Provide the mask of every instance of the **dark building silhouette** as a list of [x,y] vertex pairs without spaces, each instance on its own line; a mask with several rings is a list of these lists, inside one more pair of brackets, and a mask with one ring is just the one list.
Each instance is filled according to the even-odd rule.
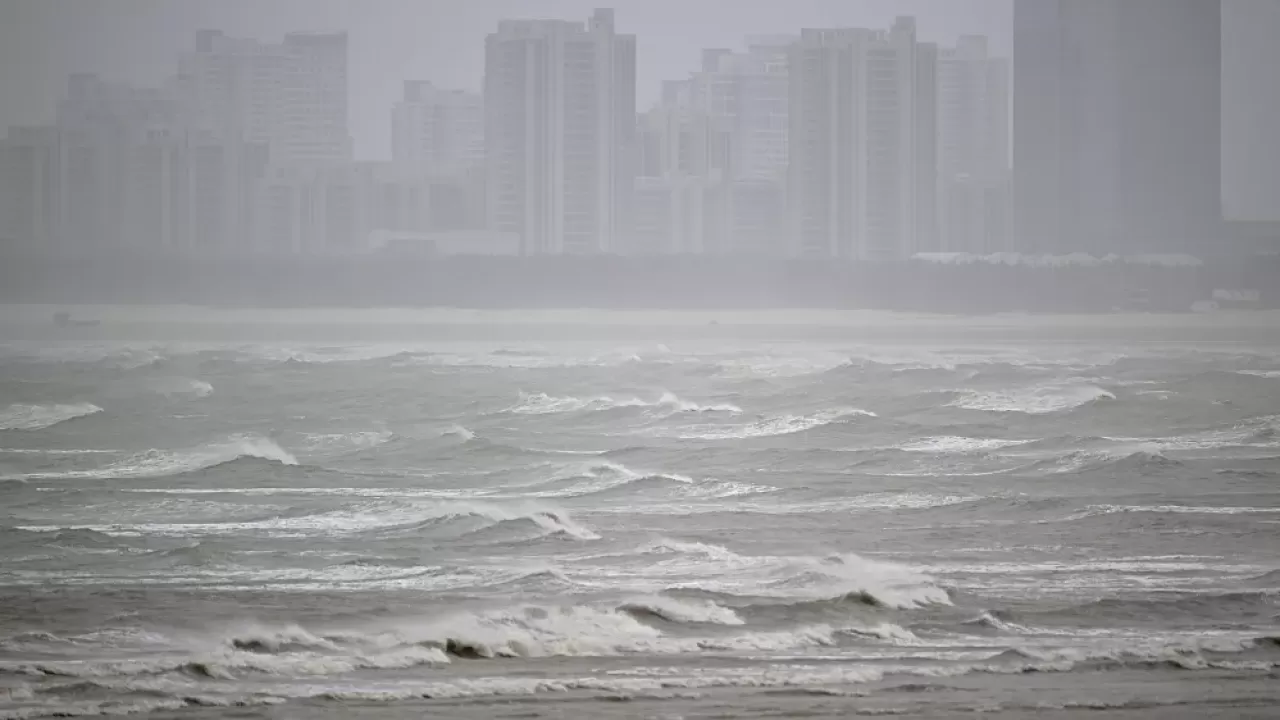
[[1018,0],[1014,4],[1014,166],[1016,235],[1023,251],[1059,254],[1074,252],[1131,254],[1187,252],[1204,255],[1222,247],[1220,146],[1221,126],[1221,1],[1217,0]]

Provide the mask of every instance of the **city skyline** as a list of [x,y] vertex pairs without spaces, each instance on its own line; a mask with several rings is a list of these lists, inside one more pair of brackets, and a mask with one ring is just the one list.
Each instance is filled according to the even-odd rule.
[[1065,0],[1023,0],[1015,6],[1016,58],[1003,57],[987,35],[963,35],[942,44],[921,36],[918,17],[900,14],[884,25],[782,28],[699,49],[698,65],[663,79],[657,99],[645,107],[637,101],[641,37],[610,8],[571,19],[499,18],[482,40],[484,81],[479,89],[450,87],[431,77],[398,77],[398,97],[381,111],[380,124],[390,132],[391,159],[368,160],[354,150],[352,31],[291,30],[270,37],[197,29],[155,85],[126,84],[99,73],[68,74],[52,125],[10,127],[0,146],[1,236],[30,247],[159,249],[201,253],[286,252],[362,253],[408,242],[477,254],[723,254],[880,260],[1006,253],[1103,256],[1214,251],[1240,237],[1223,210],[1225,136],[1219,98],[1225,89],[1223,14],[1248,6],[1235,0],[1136,0],[1127,6],[1087,5]]
[[[401,96],[405,80],[428,81],[445,90],[481,92],[483,76],[483,39],[503,19],[551,18],[577,20],[602,3],[585,0],[549,0],[535,4],[505,0],[473,4],[387,0],[378,4],[378,12],[361,12],[339,0],[273,2],[269,5],[234,1],[205,4],[176,0],[158,3],[145,0],[124,0],[110,5],[13,2],[0,10],[0,96],[0,127],[51,124],[68,74],[94,71],[109,80],[144,86],[163,85],[179,55],[193,50],[197,31],[214,28],[230,36],[275,43],[289,33],[347,31],[350,43],[350,118],[357,160],[390,160],[392,132],[386,117]],[[699,68],[704,48],[742,49],[746,37],[781,33],[796,34],[804,27],[888,27],[897,15],[915,15],[922,39],[949,45],[965,34],[987,35],[996,54],[1008,56],[1011,46],[1011,0],[868,0],[852,3],[835,0],[803,0],[783,5],[767,3],[744,6],[724,0],[704,0],[691,9],[688,3],[660,0],[650,3],[614,2],[621,31],[637,35],[637,105],[643,112],[660,98],[663,81],[683,79]]]
[[[937,80],[943,67],[969,67],[946,59],[977,47],[977,75],[987,78],[986,36],[964,36],[939,56],[938,45],[918,40],[916,18],[897,16],[888,29],[811,30],[742,37],[729,48],[702,48],[699,67],[663,81],[661,97],[646,111],[637,112],[637,36],[615,31],[615,11],[595,9],[586,21],[503,19],[487,37],[482,92],[440,87],[434,80],[405,78],[398,98],[382,119],[391,128],[391,162],[356,159],[350,132],[351,43],[348,32],[286,32],[280,38],[238,37],[218,29],[199,29],[158,87],[140,87],[89,74],[71,74],[50,135],[15,128],[9,133],[7,185],[34,199],[10,208],[7,232],[33,246],[74,248],[92,236],[96,245],[201,252],[361,252],[423,232],[452,247],[441,231],[481,232],[456,241],[458,251],[539,254],[660,253],[822,255],[852,259],[893,259],[921,251],[1005,249],[1005,239],[939,242],[937,219],[957,210],[964,218],[990,215],[984,194],[960,196],[942,176],[940,145],[961,158],[983,153],[967,145],[1009,144],[1005,135],[987,137],[998,124],[963,121],[939,110],[989,105],[986,92],[959,76],[944,90]],[[845,141],[837,124],[824,137],[804,135],[808,124],[787,119],[805,104],[787,89],[804,85],[807,72],[789,69],[812,32],[864,37],[867,49],[830,57],[855,75],[837,102],[862,109],[840,121],[870,128]],[[851,192],[863,199],[817,243],[804,239],[802,213],[824,192],[832,202]],[[835,184],[789,160],[792,140],[838,153],[857,185]],[[896,87],[855,80],[859,73],[878,73],[879,44],[887,40]],[[814,99],[823,103],[824,81],[815,75]],[[998,193],[1007,174],[1007,167],[992,174]],[[957,159],[948,173],[973,172]]]

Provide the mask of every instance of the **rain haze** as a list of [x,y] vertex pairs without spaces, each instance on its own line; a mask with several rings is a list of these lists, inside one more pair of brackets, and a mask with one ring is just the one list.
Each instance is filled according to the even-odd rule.
[[1280,484],[1280,42],[1276,0],[951,0],[640,1],[0,0],[0,719],[130,715],[154,718],[671,718],[842,717],[1267,718],[1280,707]]

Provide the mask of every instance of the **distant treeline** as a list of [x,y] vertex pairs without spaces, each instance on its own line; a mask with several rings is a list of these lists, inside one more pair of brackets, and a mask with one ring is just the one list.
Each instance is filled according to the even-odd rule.
[[1260,258],[1212,261],[1201,267],[1160,267],[1120,264],[1091,267],[1040,268],[981,264],[943,265],[920,262],[857,264],[829,260],[691,256],[400,257],[396,256],[324,257],[275,256],[199,257],[119,252],[64,256],[0,253],[0,302],[91,304],[178,304],[279,307],[379,307],[710,309],[792,308],[859,308],[957,313],[1026,312],[1106,312],[1115,309],[1187,312],[1196,301],[1208,300],[1215,289],[1257,289],[1264,307],[1280,307],[1280,259]]

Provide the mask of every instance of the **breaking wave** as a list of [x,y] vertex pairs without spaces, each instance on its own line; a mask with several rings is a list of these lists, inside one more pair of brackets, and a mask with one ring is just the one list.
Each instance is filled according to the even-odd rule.
[[588,398],[551,396],[545,393],[522,394],[520,403],[505,410],[513,414],[536,415],[570,413],[584,411],[601,411],[622,408],[655,408],[681,413],[716,413],[739,414],[743,411],[735,405],[725,403],[704,405],[682,399],[670,392],[665,392],[655,401],[647,401],[636,397],[619,399],[608,396],[603,396]]
[[197,398],[205,398],[213,394],[214,388],[210,383],[198,379],[182,377],[175,377],[158,380],[153,385],[155,392],[171,397],[178,396],[187,396]]
[[775,492],[776,488],[751,484],[711,479],[697,479],[676,473],[636,471],[618,462],[603,461],[580,466],[550,480],[533,485],[526,497],[557,498],[581,497],[625,491],[628,498],[640,493],[658,493],[662,498],[701,499],[724,498],[747,494]]
[[0,430],[16,430],[27,431],[45,429],[61,423],[103,412],[101,407],[88,403],[77,403],[73,404],[39,405],[14,404],[0,412]]
[[292,466],[300,464],[295,456],[270,439],[254,435],[239,435],[222,442],[212,443],[186,450],[178,451],[151,450],[135,455],[103,468],[89,470],[27,475],[28,479],[154,478],[182,474],[211,468],[242,459],[252,458]]
[[751,423],[729,426],[706,426],[685,428],[677,437],[683,439],[720,440],[747,439],[794,434],[858,418],[877,418],[876,413],[858,408],[847,407],[822,411],[809,415],[787,415],[763,419]]
[[670,556],[661,564],[679,572],[681,577],[698,579],[676,581],[669,589],[703,592],[753,603],[752,598],[764,600],[771,606],[856,600],[867,605],[902,609],[951,604],[950,596],[927,575],[905,565],[867,559],[855,554],[832,555],[824,557],[800,556],[745,556],[718,545],[669,539],[662,539],[640,548],[639,554]]
[[1116,396],[1112,392],[1093,385],[1052,385],[1005,391],[970,391],[950,404],[951,406],[964,409],[998,413],[1048,414],[1072,410],[1102,401],[1115,400]]

